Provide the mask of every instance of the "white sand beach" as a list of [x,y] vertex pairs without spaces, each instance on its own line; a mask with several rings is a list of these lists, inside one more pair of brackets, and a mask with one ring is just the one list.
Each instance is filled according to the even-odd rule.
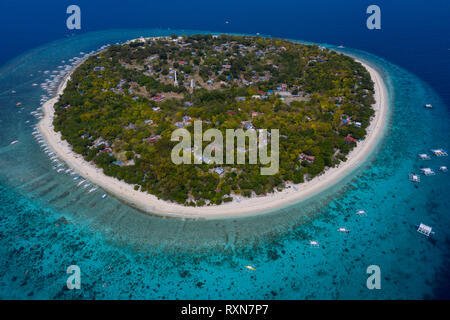
[[348,156],[346,162],[342,163],[337,167],[328,169],[321,175],[316,177],[310,181],[287,188],[282,191],[273,193],[262,197],[247,198],[241,197],[239,202],[235,200],[229,203],[219,205],[200,207],[188,207],[162,200],[150,194],[134,190],[134,186],[126,183],[115,178],[104,175],[102,169],[97,168],[94,164],[85,161],[82,156],[73,152],[71,146],[65,141],[61,140],[60,133],[55,132],[53,127],[54,105],[65,88],[70,75],[65,78],[60,86],[56,97],[48,101],[43,105],[44,117],[39,124],[39,128],[48,144],[61,159],[71,168],[84,178],[99,186],[109,193],[144,212],[166,216],[192,218],[226,218],[253,215],[269,211],[295,203],[308,198],[334,185],[360,165],[369,155],[383,135],[387,117],[388,100],[386,88],[379,73],[363,62],[359,61],[369,72],[375,84],[375,98],[376,102],[373,106],[375,113],[370,125],[367,129],[367,135],[364,141],[358,143]]

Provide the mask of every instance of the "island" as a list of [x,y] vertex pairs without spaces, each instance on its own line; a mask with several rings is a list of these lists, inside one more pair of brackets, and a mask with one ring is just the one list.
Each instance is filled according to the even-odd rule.
[[[386,90],[378,73],[361,61],[321,46],[301,44],[285,40],[250,36],[210,35],[174,36],[168,37],[142,38],[111,46],[105,50],[86,59],[65,79],[56,96],[44,105],[45,116],[39,126],[50,145],[69,165],[83,176],[132,205],[146,212],[178,216],[202,216],[207,217],[230,216],[268,211],[312,195],[342,178],[368,155],[382,135],[386,113]],[[262,164],[218,164],[205,161],[200,164],[174,164],[171,160],[171,151],[177,142],[171,140],[172,132],[180,127],[192,132],[195,120],[203,122],[203,131],[213,127],[224,132],[228,129],[258,130],[262,128],[279,129],[279,171],[273,175],[260,175]],[[248,149],[236,150],[248,157]]]

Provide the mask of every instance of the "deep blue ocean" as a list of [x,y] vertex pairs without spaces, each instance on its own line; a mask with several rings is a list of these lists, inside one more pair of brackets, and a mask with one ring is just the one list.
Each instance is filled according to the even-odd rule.
[[[39,1],[4,1],[0,3],[1,38],[0,67],[0,299],[367,299],[423,299],[450,298],[450,196],[450,172],[422,178],[420,184],[413,185],[407,175],[424,167],[450,166],[450,157],[433,158],[425,163],[416,156],[433,148],[450,149],[449,121],[450,117],[450,3],[444,0],[416,1],[295,1],[229,1],[225,2],[187,1],[158,2],[154,1]],[[381,73],[387,85],[390,105],[389,123],[384,138],[368,159],[354,172],[337,185],[306,201],[262,216],[227,220],[183,220],[144,215],[111,197],[101,201],[101,190],[91,193],[77,187],[70,176],[52,171],[52,163],[31,134],[37,120],[29,113],[38,107],[42,89],[32,85],[48,78],[43,70],[56,70],[64,61],[107,44],[144,36],[222,32],[271,36],[321,44],[367,61]],[[82,12],[82,29],[75,32],[66,29],[66,7],[78,3]],[[382,30],[368,30],[365,23],[367,6],[375,3],[381,8]],[[81,268],[81,290],[68,290],[66,268],[73,263]],[[368,265],[379,265],[382,277],[380,290],[368,290],[366,285]],[[436,233],[431,241],[415,231],[414,225],[421,222],[431,225]],[[367,210],[367,216],[357,216],[354,211],[361,208]],[[319,240],[320,248],[309,247],[309,240]],[[338,227],[345,227],[351,231],[348,235],[337,232]],[[425,103],[433,104],[433,110],[422,108]],[[255,271],[245,269],[246,265],[254,265]]]

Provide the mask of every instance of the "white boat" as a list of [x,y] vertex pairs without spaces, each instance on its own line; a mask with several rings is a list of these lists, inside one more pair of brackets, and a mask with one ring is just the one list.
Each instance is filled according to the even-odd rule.
[[422,223],[419,223],[421,224],[415,226],[417,231],[418,232],[428,237],[435,234],[434,233],[432,230],[432,227],[426,225]]
[[365,215],[368,213],[364,210],[357,210],[356,213],[358,215]]
[[84,180],[80,181],[77,185],[77,187],[81,186],[85,181],[86,183],[86,180]]
[[317,241],[311,240],[309,243],[311,247],[319,247],[319,242]]
[[18,143],[20,141],[17,140],[15,140],[11,142],[10,145],[14,145]]
[[72,179],[75,181],[77,180],[81,177],[78,176]]
[[424,108],[425,107],[426,108],[430,108],[430,109],[434,107],[430,104],[425,104]]
[[252,266],[250,265],[249,265],[245,266],[245,267],[250,270],[255,271],[255,268]]
[[339,232],[344,233],[348,233],[351,231],[347,230],[349,229],[343,228],[342,227],[338,229]]
[[434,169],[433,171],[431,168],[422,168],[421,171],[424,175],[428,176],[433,175],[435,175]]
[[91,189],[87,192],[90,193],[91,193],[97,190],[99,188],[95,187]]
[[419,157],[423,160],[430,160],[431,159],[429,155],[427,154],[419,154]]
[[448,170],[446,166],[442,166],[438,169],[443,172],[447,172]]
[[417,174],[412,173],[410,174],[409,175],[409,180],[413,182],[420,182],[420,176]]
[[107,194],[103,194],[101,198],[104,199],[107,197]]
[[434,155],[440,157],[449,155],[448,154],[445,150],[441,149],[432,149],[431,151]]

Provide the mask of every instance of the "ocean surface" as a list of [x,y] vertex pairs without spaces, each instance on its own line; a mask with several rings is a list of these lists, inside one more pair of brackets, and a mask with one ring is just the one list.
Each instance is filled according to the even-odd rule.
[[[328,42],[312,31],[308,37],[281,29],[267,34],[315,42],[360,58],[372,65],[381,73],[389,92],[390,114],[385,136],[368,160],[336,186],[306,201],[262,216],[222,220],[184,220],[145,215],[110,196],[102,201],[102,190],[91,193],[77,187],[71,176],[51,170],[53,165],[30,133],[37,120],[29,113],[38,107],[42,89],[31,84],[43,82],[48,76],[41,71],[57,69],[62,62],[106,44],[144,36],[170,35],[174,33],[192,34],[220,29],[199,26],[201,30],[138,29],[95,31],[77,34],[57,40],[50,38],[3,64],[0,68],[0,217],[0,299],[338,299],[418,299],[449,298],[450,242],[449,190],[450,172],[422,178],[421,184],[408,182],[408,175],[424,166],[436,169],[443,165],[450,166],[448,156],[424,162],[416,156],[433,148],[450,149],[448,85],[448,63],[426,77],[419,69],[420,78],[395,62],[397,53],[391,58],[374,50],[351,49],[347,42]],[[81,290],[68,290],[66,268],[74,264],[81,268]],[[381,290],[368,290],[366,268],[377,264],[381,270]],[[436,233],[432,241],[414,231],[414,225],[421,222],[431,225]],[[449,51],[439,55],[434,47],[429,56],[437,55],[442,62],[448,60]],[[244,26],[239,30],[219,30],[225,32],[260,32]],[[319,248],[309,247],[309,240],[318,240]],[[354,214],[357,209],[367,210],[365,217]],[[349,229],[349,234],[338,233],[339,226]],[[425,103],[433,104],[433,110],[422,108]],[[12,140],[20,140],[16,145],[9,145]],[[254,271],[247,269],[247,265],[254,266]]]

